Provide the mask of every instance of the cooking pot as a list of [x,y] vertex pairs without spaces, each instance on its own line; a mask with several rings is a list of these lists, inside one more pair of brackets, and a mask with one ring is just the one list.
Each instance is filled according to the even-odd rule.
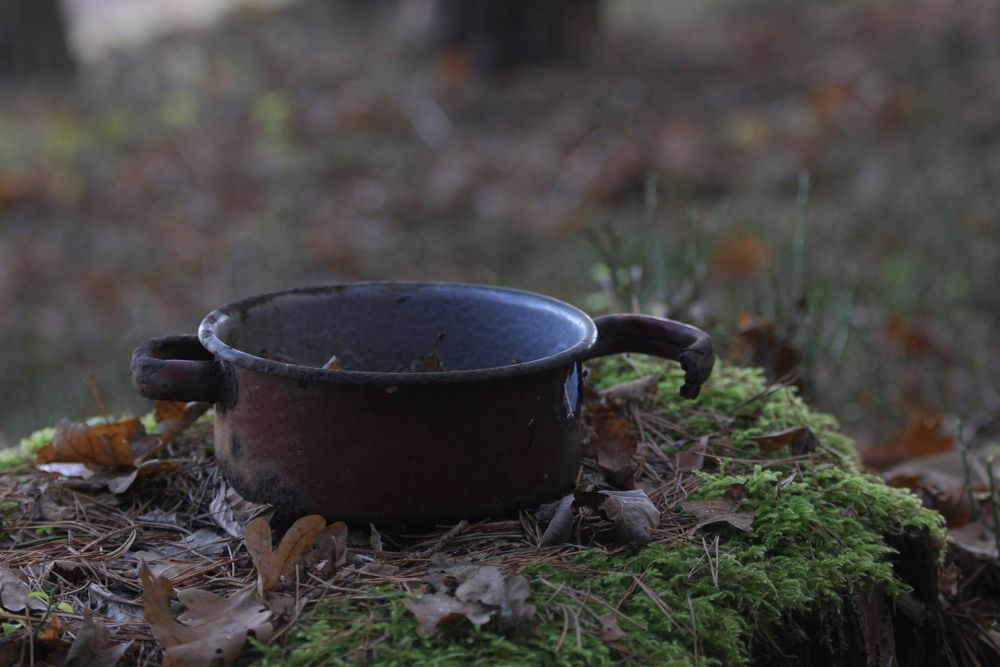
[[[132,385],[146,398],[176,401],[207,401],[215,404],[215,456],[222,473],[246,499],[271,504],[289,517],[316,512],[334,520],[390,526],[417,526],[500,515],[560,496],[575,486],[581,458],[579,419],[585,359],[622,352],[647,353],[679,361],[686,375],[680,395],[695,399],[715,361],[710,337],[695,327],[666,319],[637,315],[610,315],[594,320],[575,307],[543,295],[497,287],[447,283],[382,282],[300,288],[248,298],[210,312],[201,323],[198,334],[154,338],[133,351],[131,366]],[[322,368],[335,355],[340,369]]]

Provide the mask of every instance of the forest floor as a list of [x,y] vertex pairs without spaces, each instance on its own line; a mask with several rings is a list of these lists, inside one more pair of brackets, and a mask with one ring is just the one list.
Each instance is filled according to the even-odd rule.
[[318,516],[278,519],[266,507],[243,499],[217,474],[207,404],[159,404],[147,418],[60,425],[37,434],[0,462],[3,617],[0,664],[205,665],[216,658],[263,665],[373,664],[660,664],[664,665],[831,664],[989,665],[1000,655],[997,598],[1000,580],[995,548],[968,530],[988,531],[989,517],[946,532],[944,517],[923,507],[918,498],[862,471],[851,440],[837,432],[834,418],[812,411],[790,386],[768,383],[760,370],[719,366],[695,402],[676,397],[684,377],[676,365],[648,358],[619,356],[595,362],[584,407],[585,458],[577,489],[563,499],[509,516],[436,527],[422,532],[330,523]]

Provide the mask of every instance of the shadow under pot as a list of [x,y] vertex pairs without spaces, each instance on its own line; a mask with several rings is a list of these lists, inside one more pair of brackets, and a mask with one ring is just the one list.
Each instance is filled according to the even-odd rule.
[[581,460],[579,420],[584,361],[595,357],[624,352],[645,353],[679,361],[685,373],[684,398],[695,398],[716,361],[709,336],[695,327],[661,318],[636,315],[610,315],[594,320],[577,308],[547,296],[516,290],[466,284],[392,282],[348,284],[296,289],[240,300],[209,313],[197,334],[152,339],[134,351],[130,370],[134,388],[146,398],[176,401],[208,401],[215,404],[215,452],[220,471],[246,499],[270,504],[287,517],[317,513],[333,520],[390,527],[412,527],[502,515],[559,497],[574,488]]

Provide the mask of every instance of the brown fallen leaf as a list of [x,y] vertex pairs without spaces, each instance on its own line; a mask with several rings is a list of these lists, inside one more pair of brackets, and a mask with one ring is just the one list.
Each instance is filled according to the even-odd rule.
[[989,559],[995,559],[999,556],[995,534],[992,529],[981,521],[976,521],[957,528],[949,529],[948,534],[950,539],[963,551],[977,557]]
[[409,599],[404,601],[404,606],[413,613],[418,623],[417,634],[424,638],[434,636],[440,627],[446,623],[459,619],[464,618],[475,625],[483,625],[490,621],[493,610],[485,605],[473,602],[464,602],[444,593],[424,594],[420,599]]
[[312,564],[327,563],[326,568],[331,569],[342,566],[346,563],[348,551],[348,539],[349,531],[347,525],[343,522],[336,522],[325,527],[314,539],[314,548],[306,551],[303,558],[306,563]]
[[637,449],[637,439],[628,421],[609,413],[598,413],[591,421],[592,436],[584,442],[584,455],[596,458],[598,466],[604,474],[610,484],[627,489],[634,488],[634,474],[638,467],[634,459]]
[[464,602],[477,602],[498,609],[501,629],[522,629],[535,616],[536,608],[527,601],[530,597],[530,586],[527,579],[520,575],[505,574],[496,566],[475,566],[459,584],[454,592],[455,597]]
[[747,488],[741,484],[732,484],[727,488],[722,497],[708,500],[688,500],[683,503],[683,509],[697,518],[698,522],[689,532],[692,534],[709,525],[720,523],[726,523],[745,532],[752,532],[752,524],[755,514],[752,509],[742,509],[742,505],[747,495]]
[[246,524],[258,516],[263,516],[267,521],[272,513],[269,505],[255,503],[244,499],[230,484],[220,477],[217,491],[208,507],[212,518],[216,524],[232,537],[243,538]]
[[818,445],[818,440],[812,430],[806,427],[795,427],[781,431],[753,437],[749,439],[758,445],[761,451],[769,452],[785,447],[789,447],[792,454],[797,456],[809,453],[815,450]]
[[252,633],[260,641],[267,641],[273,632],[270,610],[256,599],[252,589],[246,589],[226,598],[198,589],[187,589],[179,592],[178,597],[186,609],[176,620],[170,612],[170,583],[154,576],[144,564],[140,572],[143,588],[143,599],[147,616],[155,636],[165,648],[164,667],[206,667],[214,661],[221,658],[224,665],[230,665],[239,657],[248,633]]
[[79,630],[67,653],[63,666],[68,667],[114,667],[133,644],[132,640],[122,643],[116,643],[112,641],[103,625],[94,622],[93,615],[90,609],[86,608],[83,613],[83,620]]
[[685,473],[696,471],[701,469],[704,463],[705,454],[710,440],[708,436],[704,436],[693,446],[687,450],[679,452],[675,455],[675,471]]
[[150,460],[211,406],[207,403],[193,403],[181,404],[157,402],[156,414],[159,422],[160,434],[148,434],[139,419],[132,418],[94,426],[59,419],[52,442],[42,447],[36,454],[36,462],[41,470],[81,479],[95,489],[105,486],[116,495],[129,489],[139,475],[156,474],[178,470],[181,464],[177,461]]
[[330,370],[341,370],[343,365],[341,359],[334,354],[322,367],[323,369]]
[[372,551],[379,552],[383,551],[383,543],[381,534],[374,525],[370,523],[369,545]]
[[617,539],[619,543],[630,543],[642,546],[650,541],[655,530],[659,525],[661,514],[643,490],[618,491],[604,490],[600,491],[576,491],[575,500],[577,504],[597,511],[607,519],[613,522],[617,530]]
[[536,613],[536,607],[528,601],[531,594],[529,581],[521,575],[504,573],[499,567],[490,565],[477,565],[466,562],[456,562],[436,554],[424,580],[435,590],[419,600],[408,600],[407,606],[417,618],[421,628],[418,632],[424,636],[432,636],[440,625],[450,620],[463,617],[477,625],[488,622],[495,611],[498,615],[500,629],[518,631],[528,629]]
[[954,447],[956,435],[948,425],[948,419],[941,413],[930,410],[917,409],[912,411],[906,428],[895,440],[888,444],[868,448],[864,453],[865,463],[876,469],[881,470],[898,463],[951,451]]
[[569,540],[572,533],[574,516],[573,512],[574,494],[569,494],[558,501],[542,506],[536,514],[538,520],[548,521],[548,524],[540,539],[539,546],[543,547],[564,544]]
[[157,401],[154,414],[158,425],[159,435],[154,444],[149,450],[143,453],[142,460],[147,460],[161,449],[174,441],[178,436],[211,408],[211,404],[206,402],[177,403]]
[[785,334],[772,322],[764,318],[741,314],[739,318],[738,332],[733,341],[733,356],[740,362],[762,367],[770,381],[776,381],[794,375],[802,358],[801,352],[793,346]]
[[618,622],[617,615],[613,612],[608,612],[599,618],[601,626],[599,636],[602,641],[608,643],[617,641],[625,637],[625,633],[620,627]]
[[282,576],[290,574],[306,550],[313,547],[317,538],[326,527],[326,520],[320,515],[311,515],[298,519],[287,531],[276,550],[272,551],[272,530],[267,520],[262,517],[256,518],[247,525],[244,539],[246,547],[259,574],[259,586],[261,591],[268,591],[277,584]]
[[56,615],[49,615],[45,620],[42,626],[35,630],[35,640],[42,642],[54,642],[62,637],[63,631],[62,623]]
[[156,548],[149,547],[145,550],[129,551],[126,555],[145,565],[156,576],[162,579],[176,580],[191,572],[203,569],[212,556],[217,556],[225,552],[230,539],[208,529],[199,529],[176,542]]
[[20,612],[26,610],[44,611],[48,606],[44,600],[32,595],[29,585],[21,579],[18,573],[6,567],[0,566],[0,605],[9,612]]
[[157,400],[154,404],[154,418],[157,423],[176,420],[183,417],[186,407],[189,403],[180,401],[169,401]]
[[[897,488],[907,488],[913,491],[921,500],[924,505],[942,514],[951,528],[957,528],[971,522],[973,514],[973,502],[969,495],[968,488],[962,476],[937,468],[939,457],[926,457],[903,463],[883,472],[881,476],[886,485]],[[985,492],[985,488],[974,488],[974,491]]]
[[743,279],[754,276],[769,262],[771,255],[771,249],[766,240],[758,234],[751,231],[735,231],[724,235],[713,252],[708,269],[710,275],[714,277],[722,277],[732,279]]
[[145,431],[139,419],[133,418],[115,422],[91,426],[62,419],[58,421],[52,443],[44,446],[36,453],[37,463],[67,462],[90,463],[106,467],[133,467],[136,460],[131,445],[145,435]]
[[895,347],[900,347],[908,355],[914,358],[921,358],[931,355],[936,356],[947,364],[952,365],[956,363],[955,355],[944,345],[924,326],[917,322],[908,322],[897,314],[890,314],[882,325],[888,343]]

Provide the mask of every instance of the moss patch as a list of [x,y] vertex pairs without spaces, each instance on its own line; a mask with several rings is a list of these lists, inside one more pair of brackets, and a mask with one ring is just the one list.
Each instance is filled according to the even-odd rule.
[[[322,603],[275,646],[256,645],[245,657],[247,664],[354,664],[361,662],[395,665],[507,664],[613,664],[623,660],[662,665],[744,665],[756,660],[785,655],[785,647],[807,638],[796,619],[819,616],[822,637],[809,637],[837,650],[844,597],[878,584],[891,594],[907,593],[907,586],[896,578],[889,559],[893,552],[882,537],[908,526],[923,527],[943,537],[943,520],[906,491],[888,488],[875,477],[861,471],[851,441],[838,432],[834,418],[811,411],[791,388],[770,388],[757,370],[720,367],[696,403],[675,399],[682,380],[679,370],[656,359],[619,357],[593,366],[590,385],[599,389],[652,373],[659,379],[659,392],[644,408],[663,428],[650,438],[668,454],[707,434],[711,451],[693,496],[700,498],[721,497],[730,484],[744,484],[748,493],[744,505],[755,512],[753,532],[744,533],[728,527],[634,550],[566,547],[553,559],[553,550],[539,550],[539,561],[524,568],[532,583],[540,620],[536,635],[508,637],[490,629],[457,624],[432,639],[420,638],[402,600],[420,590],[416,581],[403,582],[398,589]],[[751,437],[796,426],[809,426],[822,444],[811,456],[790,457],[787,452],[761,452]],[[625,634],[615,639],[600,633],[611,617]],[[667,512],[683,512],[679,504]]]

